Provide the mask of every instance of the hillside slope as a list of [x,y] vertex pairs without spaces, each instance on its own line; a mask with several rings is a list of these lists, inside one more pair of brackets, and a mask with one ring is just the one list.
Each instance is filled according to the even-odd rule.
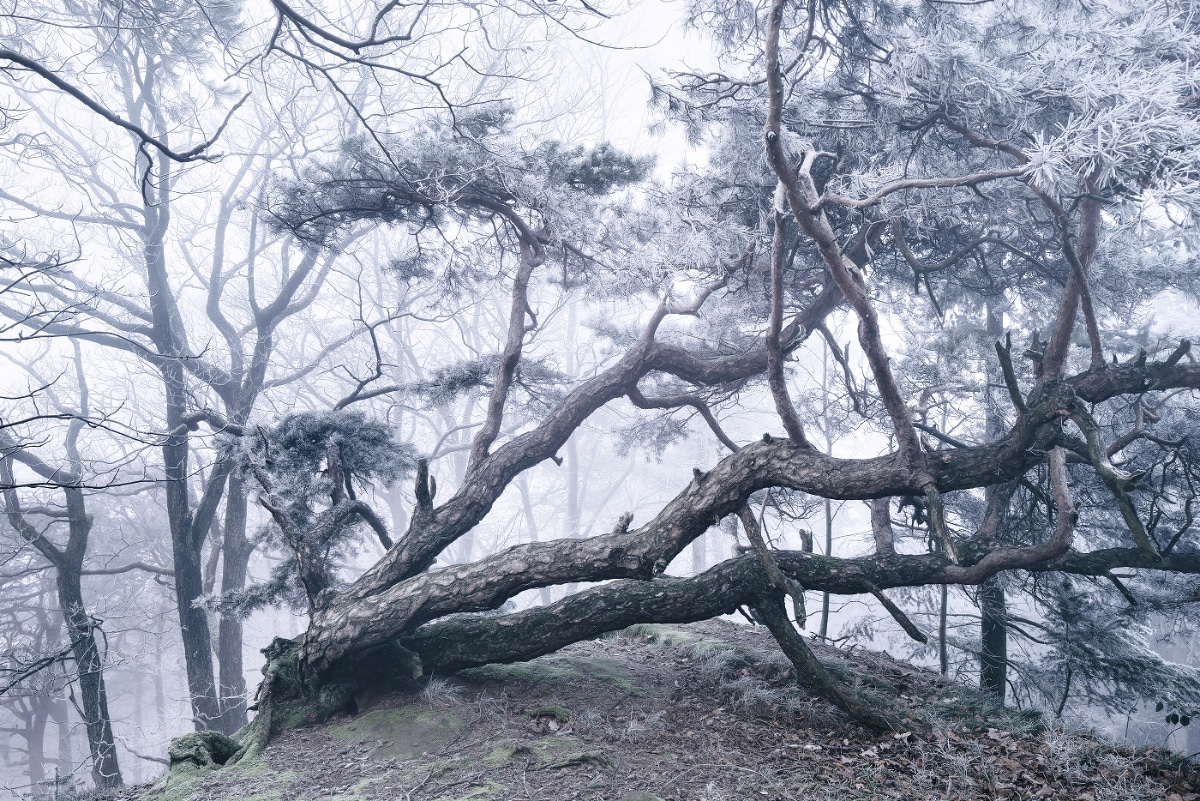
[[229,767],[200,767],[184,760],[154,787],[127,790],[122,797],[139,801],[194,801],[324,799],[330,801],[536,799],[705,799],[1042,799],[1199,801],[1200,772],[1162,752],[1119,749],[1090,736],[1043,727],[1038,716],[991,708],[974,691],[878,655],[819,647],[818,654],[834,671],[907,708],[912,731],[883,734],[867,732],[790,682],[790,667],[765,631],[715,621],[687,626],[637,627],[618,636],[580,644],[532,662],[475,669],[448,680],[432,680],[419,695],[365,698],[360,714],[281,733],[261,755]]

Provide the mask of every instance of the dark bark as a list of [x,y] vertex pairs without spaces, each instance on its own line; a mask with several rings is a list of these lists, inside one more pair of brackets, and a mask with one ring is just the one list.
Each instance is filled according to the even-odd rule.
[[[315,612],[304,647],[303,664],[309,678],[319,684],[322,673],[349,653],[381,644],[397,634],[448,613],[493,609],[520,591],[558,584],[619,578],[650,578],[706,529],[741,506],[757,490],[779,485],[828,498],[861,499],[918,494],[930,474],[940,492],[988,486],[1016,478],[1043,460],[1057,437],[1056,421],[1079,401],[1072,389],[1073,382],[1052,383],[1030,397],[1029,410],[1005,439],[987,445],[943,451],[928,472],[914,469],[895,455],[860,460],[840,459],[777,442],[757,442],[731,454],[687,488],[647,524],[630,532],[615,532],[584,540],[520,545],[474,563],[382,583],[392,562],[387,557],[335,602]],[[948,566],[920,583],[978,583],[1000,570],[1032,568],[1063,556],[1070,542],[1062,529],[1049,541],[1027,548],[989,548],[970,564]],[[485,478],[502,479],[491,473],[491,459],[516,459],[505,445],[477,466],[473,478],[444,506],[415,516],[431,522],[422,527],[451,542],[471,528],[483,510],[469,505],[497,495],[505,485],[483,484]],[[1171,378],[1185,382],[1200,379],[1200,371],[1187,367]],[[1097,394],[1106,390],[1089,372],[1083,378]],[[897,586],[893,578],[868,579],[878,587]],[[537,442],[544,433],[536,429],[521,437]],[[388,554],[391,558],[404,551],[404,539]],[[919,557],[896,557],[901,565]],[[517,468],[505,462],[504,470]]]
[[[858,719],[880,726],[890,722],[827,679],[783,613],[781,594],[799,587],[834,594],[874,594],[904,626],[907,618],[881,591],[896,586],[942,585],[986,583],[1005,570],[1085,571],[1122,565],[1193,572],[1200,563],[1196,554],[1160,554],[1145,546],[1124,479],[1107,475],[1112,465],[1093,456],[1092,465],[1114,489],[1139,548],[1080,555],[1070,551],[1077,515],[1066,484],[1064,418],[1088,428],[1088,403],[1149,390],[1200,386],[1200,366],[1171,364],[1105,366],[1087,288],[1087,272],[1100,230],[1099,201],[1088,192],[1076,237],[1066,213],[1030,185],[1051,211],[1071,273],[1037,386],[1028,398],[1021,397],[1014,370],[1004,369],[1017,419],[1011,431],[989,426],[985,445],[967,446],[945,437],[950,449],[925,452],[892,365],[863,268],[872,251],[866,241],[887,226],[873,206],[893,191],[974,186],[984,181],[1028,178],[1023,155],[951,124],[946,109],[934,116],[973,144],[1015,157],[1018,165],[954,178],[904,178],[858,202],[817,188],[813,163],[835,154],[787,151],[784,103],[789,89],[779,50],[786,0],[772,0],[765,30],[766,156],[779,186],[772,266],[771,318],[760,346],[732,356],[702,357],[654,341],[658,326],[668,314],[695,313],[717,284],[686,310],[662,303],[634,346],[608,368],[579,384],[537,424],[497,446],[498,431],[526,332],[528,281],[552,239],[531,232],[516,205],[461,192],[450,198],[407,198],[411,204],[485,207],[497,223],[517,229],[522,261],[512,289],[507,335],[481,430],[475,439],[464,481],[454,496],[435,508],[425,464],[418,471],[417,506],[407,530],[381,560],[341,596],[312,603],[311,626],[298,648],[299,671],[311,694],[354,675],[354,669],[403,642],[395,657],[405,666],[416,652],[426,673],[453,671],[473,664],[529,658],[593,634],[641,621],[693,620],[745,604],[757,606],[800,674]],[[791,442],[764,439],[738,449],[692,481],[652,519],[632,531],[624,525],[597,537],[518,545],[470,564],[455,564],[431,572],[436,560],[478,527],[499,497],[524,470],[557,455],[587,418],[614,398],[628,396],[639,406],[655,405],[638,392],[638,381],[655,371],[702,387],[765,375]],[[809,450],[783,380],[783,358],[842,301],[854,311],[863,352],[896,440],[896,452],[870,459],[840,459]],[[769,551],[752,535],[758,560],[736,558],[692,579],[662,579],[661,572],[682,550],[726,516],[744,511],[753,492],[778,486],[826,499],[872,500],[877,554],[857,559]],[[1054,498],[1053,529],[1028,546],[1007,545],[1001,533],[1011,485],[1034,467],[1048,464]],[[784,216],[788,211],[828,274],[823,294],[785,328],[783,324]],[[931,533],[943,554],[896,555],[886,500],[897,495],[926,499]],[[983,590],[986,686],[1003,691],[1003,597],[994,581]],[[575,594],[548,607],[496,618],[457,616],[496,608],[520,592],[582,582],[612,582]],[[949,492],[989,488],[988,511],[977,533],[961,536],[946,524],[944,497]],[[1064,379],[1077,306],[1088,319],[1093,367],[1083,376]],[[832,204],[866,213],[859,243],[846,247],[827,210]],[[897,224],[896,237],[910,262],[917,266]],[[357,219],[379,216],[365,206]],[[905,630],[924,638],[909,621]]]
[[[1007,607],[1004,587],[998,577],[992,577],[980,585],[978,596],[980,615],[980,688],[1003,703],[1007,685]],[[989,439],[1003,435],[1005,426],[997,389],[1001,382],[1012,388],[1016,381],[1008,376],[1011,366],[1006,371],[1001,364],[1002,375],[997,375],[997,367],[989,363],[987,372],[988,386],[985,394],[986,412],[986,433]],[[981,536],[994,537],[1002,530],[1012,493],[1011,487],[989,487],[986,491],[989,507],[985,524],[981,529]],[[986,307],[986,331],[999,347],[1003,329],[1002,321],[990,299]],[[1020,395],[1017,391],[1011,400],[1015,404]]]
[[889,553],[894,552],[894,532],[891,525],[890,510],[890,498],[877,498],[872,500],[870,505],[872,530],[877,553]]
[[775,210],[771,257],[771,295],[770,314],[765,342],[767,354],[767,367],[768,383],[777,413],[792,444],[797,447],[809,447],[801,422],[788,392],[783,367],[783,354],[780,338],[783,322],[784,288],[784,276],[787,253],[786,218],[781,208]]
[[[829,499],[824,499],[823,503],[825,536],[824,541],[824,555],[832,557],[833,528],[832,505]],[[828,636],[828,627],[831,608],[831,594],[823,591],[818,633],[822,640]]]
[[873,728],[898,731],[902,728],[901,721],[874,702],[836,680],[815,656],[802,637],[792,626],[786,615],[782,594],[776,593],[758,601],[755,608],[791,663],[799,679],[861,723]]
[[[220,618],[217,653],[220,681],[221,719],[219,730],[229,735],[247,723],[246,687],[243,660],[243,621],[235,615],[224,615]],[[227,491],[221,592],[226,593],[245,589],[249,560],[254,546],[247,540],[246,533],[248,499],[243,475],[231,475]]]
[[980,688],[1003,702],[1006,694],[1007,654],[1006,600],[1003,585],[993,576],[980,586],[978,597],[981,614]]
[[[697,576],[685,579],[660,576],[651,580],[620,580],[580,591],[553,604],[502,616],[461,615],[430,622],[398,637],[403,647],[418,654],[425,675],[443,675],[470,667],[532,659],[578,641],[640,623],[685,623],[731,613],[740,605],[750,604],[773,591],[756,555],[748,553],[722,563]],[[775,552],[774,556],[784,572],[810,589],[841,595],[867,594],[868,583],[884,588],[938,584],[957,568],[940,555],[896,555],[841,559],[799,552]],[[1136,548],[1069,554],[1036,568],[1096,576],[1118,567],[1137,567],[1200,574],[1200,554],[1168,557],[1165,563],[1149,563]]]
[[97,788],[104,791],[122,786],[122,778],[115,747],[104,679],[102,660],[96,639],[97,624],[84,610],[79,572],[61,569],[56,573],[59,600],[73,648],[84,718],[92,764],[92,778]]
[[[395,546],[347,591],[363,598],[427,569],[444,549],[480,522],[509,483],[523,471],[556,455],[579,425],[604,404],[635,391],[639,379],[655,370],[702,383],[727,383],[759,374],[766,368],[765,347],[740,355],[703,359],[675,346],[659,344],[653,339],[658,323],[670,312],[665,305],[658,310],[640,341],[613,366],[581,384],[551,411],[537,428],[519,435],[480,460],[471,470],[471,478],[434,514],[413,517],[407,530]],[[841,293],[828,286],[781,335],[790,348],[798,346],[817,323],[836,307]]]
[[526,321],[529,313],[528,288],[533,271],[544,262],[545,256],[540,241],[519,216],[504,204],[482,203],[509,221],[518,232],[520,240],[521,261],[511,294],[510,312],[506,343],[497,368],[484,423],[473,442],[468,467],[468,473],[487,455],[499,432],[509,390],[521,357],[525,335],[528,331]]
[[816,154],[813,150],[802,154],[803,160],[798,170],[794,168],[784,150],[784,130],[782,122],[784,99],[784,78],[779,59],[779,43],[785,0],[773,0],[768,17],[764,49],[768,107],[764,135],[767,159],[780,184],[795,221],[816,246],[831,278],[859,319],[859,339],[884,406],[892,422],[899,447],[899,457],[915,469],[920,469],[924,462],[910,411],[897,385],[883,341],[877,313],[868,295],[861,270],[843,251],[825,213],[820,208],[821,196],[810,173]]
[[[189,400],[185,362],[190,354],[183,332],[182,321],[168,274],[165,253],[166,234],[170,224],[171,170],[164,156],[155,165],[144,155],[138,157],[138,172],[142,177],[143,197],[141,238],[148,304],[152,322],[150,336],[156,355],[160,356],[159,371],[164,386],[166,436],[162,447],[165,498],[172,548],[175,593],[194,725],[201,730],[217,725],[220,714],[213,669],[211,644],[206,611],[196,605],[204,593],[201,547],[207,532],[207,520],[197,520],[191,508],[188,489],[190,477],[187,415]],[[220,492],[209,492],[215,482],[223,489],[226,473],[214,465],[205,497],[211,504],[210,519]],[[153,87],[153,72],[145,77]]]

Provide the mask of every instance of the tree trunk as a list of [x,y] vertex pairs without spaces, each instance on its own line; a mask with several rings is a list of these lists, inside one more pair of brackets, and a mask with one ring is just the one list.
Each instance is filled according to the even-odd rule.
[[948,675],[948,651],[947,634],[948,612],[948,588],[947,584],[941,584],[939,596],[939,638],[938,642],[939,664],[939,673],[944,677]]
[[102,661],[95,637],[95,625],[83,606],[79,570],[60,566],[57,572],[58,597],[73,649],[92,764],[92,776],[96,787],[101,791],[121,787],[122,781],[113,735],[107,700]]
[[[243,620],[235,615],[222,615],[219,623],[218,660],[220,682],[221,721],[217,729],[229,735],[246,724],[246,688],[243,659]],[[246,581],[249,560],[254,549],[246,537],[247,515],[247,498],[244,477],[239,474],[230,475],[227,491],[222,580],[221,593],[244,589]]]
[[853,689],[835,679],[808,647],[804,639],[793,627],[787,617],[783,594],[779,593],[757,603],[755,608],[792,664],[798,678],[817,692],[828,701],[833,703],[859,722],[876,729],[899,731],[903,726],[895,717]]
[[1004,701],[1006,690],[1007,650],[1006,607],[1005,591],[995,576],[980,585],[979,596],[981,619],[980,685],[983,691],[996,697],[1000,702]]
[[[979,595],[981,618],[980,687],[1003,702],[1006,694],[1007,650],[1006,605],[1005,591],[998,578],[994,577],[981,585]],[[996,389],[1005,382],[993,362],[988,361],[988,370],[986,426],[989,440],[999,439],[1006,433],[1006,426],[1000,404],[1007,394]],[[986,309],[986,328],[988,336],[998,341],[1004,334],[1002,319],[989,300]],[[993,487],[985,491],[989,499],[994,492]]]
[[[161,358],[159,368],[164,390],[166,435],[162,447],[167,515],[171,535],[175,591],[194,726],[200,730],[212,727],[219,720],[220,714],[213,669],[211,641],[206,612],[196,605],[204,590],[201,547],[207,532],[207,522],[194,520],[189,497],[189,428],[185,421],[190,397],[187,384],[187,375],[181,360],[191,356],[167,269],[165,242],[170,220],[171,164],[161,153],[156,161],[143,154],[137,160],[138,171],[144,176],[141,237],[147,294],[151,313],[153,346]],[[209,482],[225,483],[220,464],[213,464]]]
[[45,729],[48,716],[48,705],[40,703],[36,702],[31,704],[32,710],[27,719],[27,729],[23,734],[27,744],[28,768],[31,794],[35,799],[48,797],[46,782],[44,750]]
[[[832,537],[833,527],[832,506],[829,499],[824,499],[824,512],[825,534],[824,542],[825,556],[832,556]],[[828,635],[828,626],[830,614],[831,597],[829,592],[823,592],[820,617],[819,634],[822,639],[826,639]]]
[[65,699],[56,699],[51,707],[50,714],[55,724],[57,732],[57,757],[56,761],[58,775],[65,777],[71,776],[74,771],[74,759],[70,723],[69,705]]
[[[180,474],[178,462],[173,463],[168,454],[168,514],[171,521],[175,594],[183,647],[185,667],[194,723],[197,730],[210,729],[220,720],[220,711],[215,690],[211,642],[206,612],[194,604],[203,596],[202,558],[199,550],[192,547],[186,493],[172,493],[172,484],[178,482],[181,490],[183,478]],[[164,446],[164,452],[178,451],[171,446]],[[172,501],[172,495],[183,495]]]

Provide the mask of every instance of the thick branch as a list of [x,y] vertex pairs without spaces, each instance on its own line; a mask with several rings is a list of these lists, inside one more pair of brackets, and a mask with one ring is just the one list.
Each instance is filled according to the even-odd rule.
[[81,575],[115,575],[138,570],[170,577],[174,576],[174,570],[158,566],[139,561],[136,561],[131,563],[117,567],[111,568],[99,568],[85,569],[81,571]]
[[526,318],[529,309],[528,286],[533,270],[544,262],[545,255],[541,244],[536,236],[515,213],[505,207],[500,211],[494,208],[492,204],[483,204],[499,212],[516,227],[521,237],[521,263],[513,283],[507,339],[497,370],[488,402],[485,421],[474,440],[468,464],[468,474],[472,471],[488,453],[489,449],[499,433],[509,389],[521,357],[524,339],[527,333]]
[[[522,435],[492,454],[446,505],[414,516],[416,527],[344,595],[345,602],[314,617],[312,633],[321,652],[308,655],[315,668],[428,619],[457,610],[492,608],[523,589],[557,583],[653,575],[656,563],[665,564],[717,520],[732,513],[756,491],[777,485],[828,498],[863,499],[922,494],[929,480],[892,454],[872,459],[841,459],[779,443],[756,442],[723,459],[699,481],[694,481],[650,522],[633,532],[577,541],[522,545],[473,565],[449,567],[431,574],[413,557],[435,553],[431,542],[412,539],[414,529],[447,543],[474,526],[493,500],[523,466],[553,455],[557,428],[544,426]],[[942,452],[928,469],[941,493],[1017,480],[1026,470],[1042,462],[1058,435],[1057,420],[1078,401],[1072,387],[1085,387],[1088,397],[1109,397],[1122,386],[1136,392],[1152,376],[1164,385],[1200,386],[1200,367],[1150,365],[1087,374],[1037,390],[1010,435],[985,445]],[[1070,539],[1027,548],[1004,549],[990,553],[978,563],[944,569],[920,583],[973,583],[998,570],[1029,567],[1064,552]],[[550,417],[555,425],[594,402],[594,397],[572,395]],[[620,387],[620,369],[584,383],[606,392]],[[636,374],[637,357],[627,355],[629,372]],[[891,586],[889,581],[867,577],[878,587]],[[858,593],[864,586],[860,578],[849,585]],[[403,558],[413,572],[402,574]],[[473,591],[469,585],[477,579],[482,584]]]
[[803,629],[807,617],[804,599],[804,589],[799,583],[783,574],[764,542],[758,522],[747,505],[738,509],[737,515],[758,558],[769,580],[781,596],[785,594],[792,598],[797,623]]
[[775,216],[775,228],[772,241],[771,264],[771,307],[766,340],[768,383],[777,412],[793,445],[797,447],[809,447],[801,422],[788,393],[783,368],[783,354],[781,349],[780,336],[783,323],[783,276],[786,257],[786,219],[782,211],[777,210]]
[[894,532],[891,525],[890,510],[890,497],[872,499],[870,506],[872,530],[876,546],[876,552],[880,554],[895,553],[894,540]]
[[883,712],[861,695],[837,681],[813,653],[804,640],[785,617],[781,593],[764,598],[755,604],[755,608],[793,666],[799,679],[813,688],[823,697],[843,710],[856,720],[870,727],[885,730],[898,730],[903,727],[899,720]]
[[1085,195],[1080,202],[1080,219],[1078,249],[1072,239],[1069,215],[1057,200],[1035,187],[1030,187],[1050,212],[1058,231],[1062,250],[1071,269],[1056,319],[1054,329],[1041,362],[1041,380],[1053,380],[1062,376],[1069,350],[1078,308],[1083,309],[1091,350],[1091,369],[1102,369],[1104,365],[1103,350],[1088,283],[1091,264],[1097,247],[1100,224],[1100,204],[1095,194],[1095,181],[1089,177],[1084,186]]
[[794,217],[801,228],[814,241],[832,277],[859,317],[859,337],[879,392],[894,427],[902,458],[915,467],[924,463],[918,437],[913,427],[911,414],[901,394],[891,369],[876,313],[867,295],[862,273],[843,253],[825,214],[818,209],[816,186],[809,172],[815,153],[806,152],[799,172],[794,172],[783,150],[782,112],[784,88],[778,53],[780,30],[785,0],[773,0],[768,22],[765,47],[768,93],[768,111],[764,137],[768,161],[781,184]]

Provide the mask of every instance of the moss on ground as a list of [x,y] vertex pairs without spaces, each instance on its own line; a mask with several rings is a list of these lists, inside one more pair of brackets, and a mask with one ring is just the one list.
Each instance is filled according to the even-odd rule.
[[[287,765],[297,772],[274,772],[260,755],[220,768],[184,757],[165,781],[121,798],[142,801],[377,801],[411,796],[440,801],[485,801],[516,796],[535,798],[604,798],[616,801],[661,801],[660,794],[680,798],[835,797],[849,801],[894,797],[936,797],[950,782],[965,795],[1003,781],[1020,790],[1020,796],[1140,801],[1187,797],[1196,784],[1194,769],[1151,754],[1113,748],[1097,739],[1041,727],[1035,714],[1001,707],[977,691],[873,652],[812,645],[821,660],[859,691],[887,696],[914,723],[927,723],[935,736],[925,736],[921,725],[897,734],[867,734],[793,680],[790,663],[763,632],[715,622],[692,626],[637,626],[609,644],[584,643],[556,656],[467,672],[485,686],[465,688],[453,681],[422,696],[408,691],[352,719],[339,716],[307,731],[280,738],[272,764]],[[728,737],[734,732],[742,746],[730,751]],[[779,754],[786,753],[789,767],[777,770]],[[405,760],[375,763],[366,756]]]
[[148,792],[146,798],[154,798],[160,801],[187,801],[193,793],[205,786],[207,776],[215,770],[213,766],[200,766],[186,760],[172,767],[165,777]]
[[542,706],[529,710],[526,714],[531,718],[547,717],[552,718],[560,723],[567,723],[572,716],[570,710],[558,705],[552,705],[548,706]]
[[650,694],[652,690],[634,682],[632,674],[620,661],[606,658],[563,656],[541,657],[535,661],[488,665],[461,671],[458,675],[465,680],[475,683],[506,683],[517,682],[528,685],[540,685],[549,689],[573,686],[582,682],[589,683],[598,680],[630,693],[641,695]]
[[174,739],[168,747],[168,757],[172,766],[187,761],[199,767],[223,765],[240,750],[240,744],[234,739],[219,732],[210,730],[193,732]]
[[376,742],[370,756],[380,759],[396,758],[407,759],[440,749],[460,733],[465,724],[458,716],[449,711],[426,707],[411,706],[398,709],[375,709],[345,723],[329,727],[328,734],[348,742]]
[[547,737],[532,742],[507,739],[499,741],[492,750],[483,760],[484,764],[491,766],[499,766],[518,759],[532,759],[541,764],[562,760],[564,753],[580,748],[581,743],[573,738]]
[[288,801],[292,796],[288,791],[292,785],[301,779],[301,775],[291,770],[280,771],[272,769],[262,758],[256,757],[225,767],[212,763],[200,765],[188,758],[177,761],[160,781],[146,790],[140,798],[144,801],[189,801],[194,795],[201,794],[205,798],[211,797],[211,790],[217,786],[256,792],[252,795],[239,796],[240,801]]

